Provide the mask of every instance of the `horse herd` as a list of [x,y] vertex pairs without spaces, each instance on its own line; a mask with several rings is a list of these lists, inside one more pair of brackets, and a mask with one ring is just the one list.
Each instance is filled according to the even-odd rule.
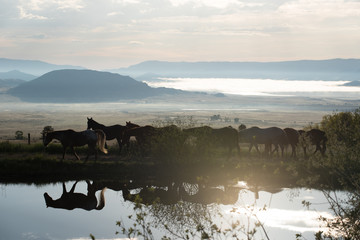
[[325,133],[318,129],[312,129],[308,131],[298,130],[291,128],[282,129],[277,127],[263,128],[255,127],[247,128],[241,124],[238,129],[232,127],[214,128],[205,126],[182,129],[175,125],[171,125],[163,127],[154,127],[149,125],[141,126],[127,121],[125,126],[117,124],[109,127],[97,122],[91,118],[87,118],[87,130],[79,132],[72,130],[53,131],[44,134],[43,141],[45,147],[54,139],[59,140],[63,147],[63,153],[62,160],[64,159],[67,148],[70,148],[78,160],[80,159],[73,147],[83,146],[87,144],[89,148],[88,154],[85,161],[88,160],[90,153],[95,153],[95,162],[97,158],[97,154],[96,145],[102,152],[107,153],[106,144],[106,140],[112,140],[116,139],[120,150],[129,147],[130,139],[135,138],[136,142],[140,149],[144,150],[155,138],[170,133],[175,138],[182,138],[185,143],[194,143],[206,142],[211,144],[228,148],[230,155],[235,147],[240,155],[240,148],[239,143],[249,143],[249,153],[253,147],[260,153],[259,144],[263,144],[265,147],[263,154],[270,156],[281,150],[281,155],[284,156],[284,150],[287,145],[291,145],[291,157],[296,158],[296,149],[300,144],[303,149],[305,158],[307,155],[306,149],[310,144],[316,146],[314,154],[319,151],[323,156],[326,149],[326,143],[327,139]]

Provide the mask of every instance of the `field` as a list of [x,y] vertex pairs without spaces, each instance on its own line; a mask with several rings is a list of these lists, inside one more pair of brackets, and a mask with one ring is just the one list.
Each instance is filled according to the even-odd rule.
[[[354,109],[359,105],[359,101],[350,101],[331,99],[289,98],[240,97],[242,96],[217,97],[206,95],[195,95],[184,100],[181,96],[173,96],[165,98],[155,98],[125,102],[85,104],[63,104],[27,103],[1,96],[3,101],[0,105],[0,140],[13,140],[16,131],[21,130],[26,136],[30,132],[32,140],[37,140],[45,126],[51,126],[56,130],[66,129],[70,128],[78,131],[86,129],[87,117],[92,117],[97,121],[106,125],[120,124],[124,126],[126,121],[130,121],[140,125],[155,124],[160,122],[171,123],[176,120],[181,122],[185,128],[188,123],[199,125],[208,125],[212,127],[232,126],[237,128],[241,123],[249,127],[254,126],[264,127],[275,126],[283,128],[288,126],[299,130],[310,124],[319,123],[324,115],[330,114],[335,110],[349,110]],[[219,119],[211,121],[213,115],[219,115]]]

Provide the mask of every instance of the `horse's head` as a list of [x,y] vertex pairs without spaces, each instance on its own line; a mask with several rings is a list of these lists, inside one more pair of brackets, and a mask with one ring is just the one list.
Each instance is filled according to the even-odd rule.
[[129,121],[127,123],[126,121],[126,126],[127,128],[131,128],[140,127],[140,126]]
[[238,130],[240,131],[246,129],[246,125],[242,124],[240,126],[239,124]]
[[50,132],[46,133],[43,133],[43,143],[45,147],[49,144],[52,140],[51,134],[48,133]]
[[87,129],[91,129],[93,125],[94,120],[92,118],[88,118],[87,116]]

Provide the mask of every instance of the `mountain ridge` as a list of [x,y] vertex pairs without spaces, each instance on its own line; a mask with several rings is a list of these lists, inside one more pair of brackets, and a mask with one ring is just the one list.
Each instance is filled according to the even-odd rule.
[[84,69],[86,68],[80,66],[66,65],[60,65],[48,63],[43,61],[35,60],[14,59],[4,58],[0,58],[0,72],[7,72],[15,70],[19,71],[36,76],[40,76],[46,73],[54,70],[67,69]]
[[163,77],[204,77],[208,78],[212,77],[249,78],[253,78],[299,80],[347,80],[351,81],[360,79],[360,59],[330,59],[326,60],[298,60],[290,61],[268,62],[223,62],[219,61],[215,62],[178,62],[156,61],[147,61],[124,68],[114,69],[108,71],[132,76],[134,78],[149,75],[157,75]]
[[54,102],[58,103],[77,102],[97,102],[116,101],[124,99],[138,99],[165,94],[175,94],[183,92],[179,90],[160,88],[151,88],[145,83],[137,81],[128,76],[124,76],[114,73],[104,72],[92,70],[84,70],[66,69],[64,70],[56,70],[45,74],[31,81],[23,83],[16,87],[9,89],[7,93],[28,102]]

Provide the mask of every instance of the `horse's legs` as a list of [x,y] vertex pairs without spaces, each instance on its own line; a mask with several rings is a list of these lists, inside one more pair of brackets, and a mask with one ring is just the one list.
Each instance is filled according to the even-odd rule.
[[73,185],[70,191],[68,192],[70,193],[74,193],[75,188],[78,182],[77,180]]
[[95,162],[96,164],[97,156],[97,152],[96,143],[94,144],[88,144],[88,150],[86,158],[84,162],[88,162],[87,161],[91,153],[93,153],[95,156]]
[[63,161],[65,157],[67,146],[63,146],[63,154],[61,162],[62,161]]
[[71,149],[73,152],[73,153],[77,160],[81,160],[80,159],[75,150],[74,147],[71,147]]
[[119,148],[119,153],[121,153],[122,147],[122,139],[120,138],[116,138]]
[[257,150],[257,153],[260,153],[260,151],[258,147],[257,143],[252,144],[254,145],[256,150]]
[[307,156],[306,147],[303,147],[304,155],[305,158],[307,158]]
[[292,148],[292,152],[291,156],[292,158],[296,158],[296,145],[292,144],[291,146]]
[[238,154],[239,156],[241,152],[239,144],[237,144],[236,148],[237,147]]
[[251,152],[253,145],[253,143],[250,143],[249,150],[249,154]]

